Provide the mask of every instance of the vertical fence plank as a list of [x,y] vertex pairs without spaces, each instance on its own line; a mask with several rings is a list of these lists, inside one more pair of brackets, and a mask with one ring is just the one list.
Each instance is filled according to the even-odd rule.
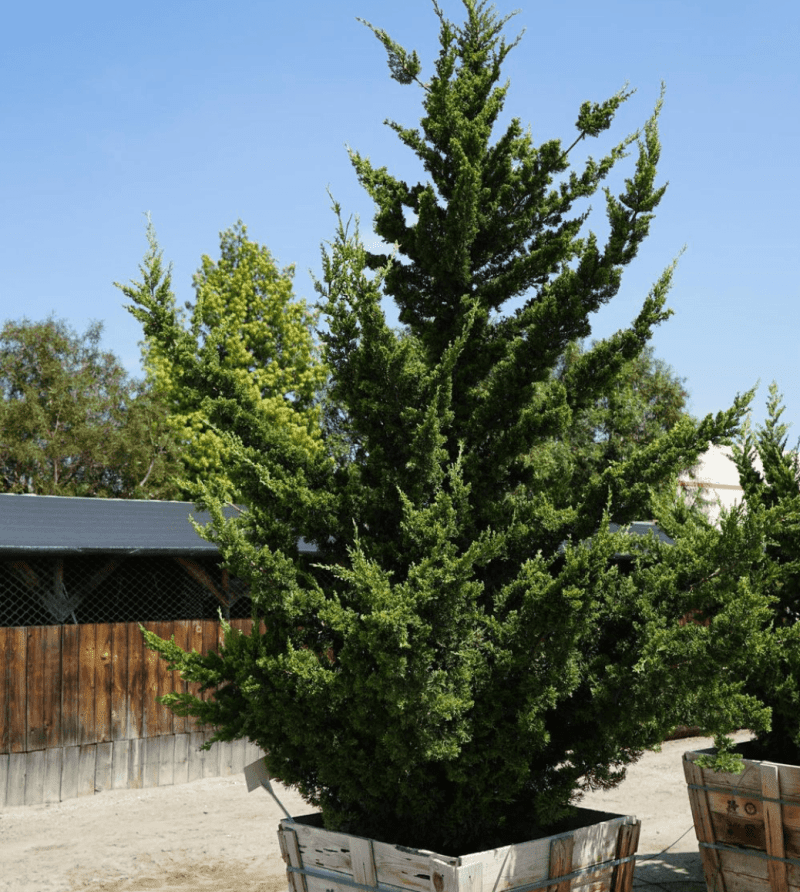
[[43,803],[45,764],[45,749],[27,752],[25,787],[25,805],[37,805]]
[[[143,662],[144,668],[143,683],[142,732],[142,738],[151,738],[158,734],[159,705],[154,700],[158,693],[159,655],[147,648],[143,641]],[[142,624],[148,631],[158,633],[157,622],[149,621]]]
[[141,789],[144,785],[144,758],[143,747],[146,741],[142,738],[137,738],[130,741],[128,760],[128,787],[132,789]]
[[160,737],[159,765],[158,772],[158,786],[174,785],[175,741],[175,735],[169,735]]
[[25,778],[28,753],[22,752],[13,752],[9,755],[6,805],[14,807],[24,805],[25,789]]
[[6,642],[7,688],[8,697],[9,753],[23,753],[26,748],[26,701],[27,697],[26,674],[27,627],[13,627],[8,629]]
[[130,740],[139,739],[143,736],[144,694],[144,655],[145,651],[144,640],[138,623],[126,624],[127,628],[128,654],[128,679],[126,692],[127,726],[125,737]]
[[61,661],[62,645],[61,626],[49,626],[45,628],[44,645],[44,715],[45,747],[49,749],[62,746],[62,717],[61,713],[62,699],[62,676]]
[[27,630],[26,680],[27,684],[26,737],[25,751],[30,752],[44,749],[46,737],[44,729],[44,636],[45,626],[29,626]]
[[95,713],[94,742],[109,742],[111,738],[111,698],[112,676],[112,643],[111,626],[107,623],[96,624],[96,640],[94,666],[95,680]]
[[74,624],[61,626],[61,667],[62,679],[61,702],[61,738],[63,747],[73,748],[80,743],[80,735],[81,695],[79,685],[80,626]]
[[63,748],[58,746],[45,750],[45,771],[43,797],[43,802],[48,803],[52,803],[59,802],[61,798],[61,784],[62,770]]
[[175,735],[174,768],[174,785],[182,784],[188,782],[188,758],[190,735],[186,733]]
[[80,797],[90,795],[94,795],[95,789],[95,774],[97,751],[97,744],[86,744],[79,747],[79,753],[76,796]]
[[119,739],[113,742],[112,769],[112,789],[124,789],[128,787],[129,755],[131,741],[123,739]]
[[[9,753],[10,747],[9,739],[10,735],[9,703],[10,701],[8,679],[8,662],[5,654],[10,647],[8,643],[11,630],[6,628],[0,628],[0,676],[0,755]],[[4,789],[0,789],[0,805],[4,802]],[[7,768],[7,758],[5,764]]]
[[[82,746],[96,742],[95,729],[95,664],[96,642],[96,626],[93,624],[79,625],[78,687],[79,701],[79,744]],[[85,795],[83,792],[77,795]]]
[[[157,695],[162,696],[173,691],[172,677],[173,673],[167,669],[168,662],[158,654],[157,661],[157,673],[158,677],[157,688]],[[157,710],[157,736],[167,736],[173,733],[173,713],[168,707],[161,704],[156,704]],[[165,640],[169,640],[174,630],[174,621],[158,621],[156,630],[159,637]]]
[[80,746],[63,747],[61,786],[61,796],[62,800],[75,798],[78,794],[79,767],[80,765]]
[[[189,620],[179,620],[174,622],[173,627],[173,633],[175,637],[175,643],[186,652],[189,638]],[[177,693],[185,693],[187,689],[187,684],[183,680],[179,671],[175,670],[172,674],[171,683],[171,689]],[[173,725],[174,733],[183,735],[188,729],[188,718],[179,716],[173,714]]]
[[111,741],[121,740],[127,738],[128,710],[128,638],[127,623],[115,623],[111,625],[112,645],[111,692]]
[[[9,755],[6,753],[0,753],[0,808],[4,808],[7,803],[7,786],[9,766]],[[0,650],[0,654],[2,654],[2,650]]]
[[[203,635],[204,633],[203,622],[199,620],[194,620],[189,623],[188,633],[187,650],[191,652],[204,653],[203,646]],[[201,726],[196,717],[192,716],[187,718],[187,730],[190,734],[201,730]],[[200,684],[196,682],[187,683],[187,692],[196,697],[202,697],[200,690]]]
[[94,792],[99,792],[112,789],[113,783],[113,777],[112,773],[113,765],[113,742],[100,742],[95,746],[96,754],[96,759],[94,777]]

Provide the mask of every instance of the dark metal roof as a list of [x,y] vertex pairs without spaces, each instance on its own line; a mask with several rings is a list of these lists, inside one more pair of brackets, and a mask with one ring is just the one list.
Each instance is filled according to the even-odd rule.
[[[217,550],[216,545],[201,538],[188,520],[190,513],[201,526],[211,521],[210,514],[198,510],[190,502],[70,497],[0,493],[0,554],[82,554],[93,553],[139,555],[213,555]],[[313,552],[313,547],[301,539],[299,545],[302,552]],[[236,509],[228,507],[223,510],[226,517],[236,516]]]

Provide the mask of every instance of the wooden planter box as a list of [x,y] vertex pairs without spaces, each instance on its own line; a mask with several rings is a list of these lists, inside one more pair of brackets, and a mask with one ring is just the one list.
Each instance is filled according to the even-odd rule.
[[700,849],[708,892],[800,892],[800,767],[745,759],[745,770],[740,774],[727,774],[701,768],[694,763],[701,755],[712,754],[713,749],[684,754],[684,768],[697,838]]
[[487,851],[455,857],[441,855],[323,829],[319,814],[281,820],[279,832],[280,846],[287,868],[290,892],[347,892],[375,890],[421,892],[502,892],[524,887],[525,892],[541,889],[550,892],[630,892],[633,880],[634,860],[641,824],[635,817],[623,816],[609,818],[609,814],[580,809],[587,825],[566,833]]

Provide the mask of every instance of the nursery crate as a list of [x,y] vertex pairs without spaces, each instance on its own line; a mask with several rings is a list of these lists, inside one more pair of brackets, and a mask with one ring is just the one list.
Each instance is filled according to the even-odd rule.
[[684,769],[708,892],[800,892],[800,767],[755,760],[744,759],[745,770],[740,774],[729,774],[701,768],[694,763],[702,755],[712,754],[713,750],[688,752],[684,756]]
[[613,816],[580,808],[587,825],[565,833],[486,851],[455,857],[447,856],[322,829],[320,814],[281,820],[279,832],[280,846],[287,868],[290,892],[347,892],[375,890],[421,892],[504,892],[517,889],[533,892],[540,889],[551,892],[631,892],[635,858],[641,823],[633,816]]

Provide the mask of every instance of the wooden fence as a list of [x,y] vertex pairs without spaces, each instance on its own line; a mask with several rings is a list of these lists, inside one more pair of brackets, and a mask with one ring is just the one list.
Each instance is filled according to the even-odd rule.
[[[200,693],[199,685],[183,683],[178,672],[167,672],[167,662],[145,647],[138,623],[116,623],[0,628],[0,807],[58,801],[107,789],[155,786],[235,773],[263,753],[250,742],[216,743],[209,752],[200,752],[198,747],[214,733],[191,717],[181,718],[156,702],[155,697],[171,691],[187,691],[208,700],[213,692]],[[141,623],[147,629],[168,640],[174,633],[176,645],[205,654],[222,644],[222,631],[218,620],[179,620]],[[249,633],[251,620],[231,620],[232,627]]]

